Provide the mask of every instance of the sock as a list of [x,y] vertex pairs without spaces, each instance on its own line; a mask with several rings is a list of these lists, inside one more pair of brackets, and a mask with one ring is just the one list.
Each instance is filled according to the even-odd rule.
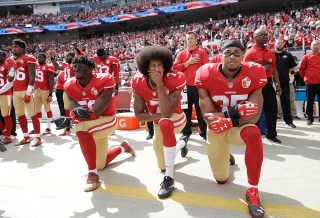
[[[5,116],[4,118],[6,130],[4,133],[4,136],[10,137],[10,136],[12,129],[13,123],[11,118],[9,114],[8,116]],[[0,123],[2,123],[1,121]]]
[[64,109],[65,113],[65,117],[70,117],[69,111],[70,113],[69,109]]
[[51,124],[52,118],[47,118],[47,128],[50,129],[51,129]]
[[38,117],[35,115],[31,117],[31,118],[33,125],[35,134],[40,134],[40,123]]
[[89,173],[92,172],[98,175],[98,173],[97,169],[92,169],[94,170],[89,170]]
[[165,147],[165,146],[163,147],[164,153],[165,165],[166,169],[165,176],[171,176],[169,177],[173,178],[174,166],[175,158],[176,148],[174,147]]
[[77,131],[76,134],[78,138],[81,150],[84,157],[88,166],[88,170],[92,170],[96,169],[96,145],[93,137],[91,134],[84,131]]
[[245,162],[247,169],[247,173],[248,183],[251,185],[258,185],[260,177],[261,170],[263,159],[263,146],[259,128],[256,126],[249,126],[244,128],[243,128],[240,133],[241,138],[242,138],[246,145],[245,158]]
[[[22,115],[18,117],[18,118],[20,125],[21,128],[23,133],[26,134],[24,133],[28,133],[28,123],[25,115]],[[29,134],[26,135],[29,136]]]
[[180,151],[186,144],[184,140],[182,140],[178,142],[176,146],[176,150],[175,155],[177,155]]
[[120,145],[119,147],[118,147],[108,150],[106,162],[106,166],[107,165],[116,157],[120,154],[123,153],[122,148]]

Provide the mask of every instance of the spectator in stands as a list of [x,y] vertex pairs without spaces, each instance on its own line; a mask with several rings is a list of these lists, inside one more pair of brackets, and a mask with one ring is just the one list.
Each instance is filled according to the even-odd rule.
[[[306,113],[308,117],[307,118],[307,125],[312,125],[314,121],[314,116],[313,105],[316,97],[317,95],[319,100],[320,96],[320,44],[318,40],[314,40],[311,45],[311,52],[302,57],[301,62],[299,69],[299,73],[302,78],[304,78],[305,84],[306,82],[307,102]],[[320,101],[318,101],[318,104],[320,104]]]
[[195,85],[195,76],[196,70],[200,68],[203,65],[209,62],[209,58],[207,52],[197,46],[197,37],[196,33],[192,32],[188,32],[186,35],[186,49],[178,53],[173,65],[173,70],[179,71],[183,72],[186,78],[186,81],[188,108],[183,110],[186,115],[187,123],[182,132],[182,137],[186,137],[189,138],[192,133],[192,124],[191,120],[193,105],[195,106],[199,128],[200,128],[200,136],[204,139],[206,139],[206,132],[207,126],[204,120],[203,120],[201,111],[199,105],[199,94],[197,89]]
[[[262,65],[266,70],[268,82],[262,89],[262,93],[264,97],[263,109],[264,109],[266,117],[268,130],[266,135],[266,139],[272,142],[281,144],[281,141],[277,137],[276,125],[277,121],[277,105],[276,94],[281,95],[281,89],[279,81],[278,73],[276,69],[276,58],[274,52],[264,46],[268,41],[268,35],[265,29],[257,29],[254,33],[253,38],[254,36],[255,43],[252,48],[247,51],[244,56],[244,62],[250,62],[250,61],[258,63]],[[273,85],[277,86],[275,92]]]
[[280,85],[282,92],[280,96],[280,103],[282,108],[282,112],[283,118],[287,126],[288,127],[292,128],[296,128],[296,127],[293,123],[293,118],[291,114],[290,98],[289,77],[289,76],[294,69],[296,65],[296,63],[293,58],[292,54],[284,50],[285,43],[283,39],[280,38],[275,41],[275,48],[274,52],[276,57],[276,67],[279,77]]

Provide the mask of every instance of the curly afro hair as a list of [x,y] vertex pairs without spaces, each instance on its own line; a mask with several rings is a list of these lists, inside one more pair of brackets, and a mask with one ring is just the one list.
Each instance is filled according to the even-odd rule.
[[138,70],[146,77],[150,76],[148,70],[151,59],[152,60],[161,60],[163,64],[164,70],[164,75],[166,75],[169,71],[170,73],[171,68],[173,65],[173,59],[172,55],[170,51],[167,47],[163,46],[148,46],[143,49],[139,53],[136,58],[136,62]]

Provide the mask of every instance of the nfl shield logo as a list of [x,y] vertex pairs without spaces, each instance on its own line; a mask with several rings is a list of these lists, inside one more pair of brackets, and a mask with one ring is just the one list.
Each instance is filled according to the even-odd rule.
[[242,81],[242,87],[244,88],[248,88],[250,86],[251,82],[251,80],[247,77],[245,77]]
[[228,87],[231,88],[233,88],[233,83],[229,82],[231,83],[228,83]]
[[91,94],[93,95],[97,95],[98,93],[97,89],[93,87],[91,90]]

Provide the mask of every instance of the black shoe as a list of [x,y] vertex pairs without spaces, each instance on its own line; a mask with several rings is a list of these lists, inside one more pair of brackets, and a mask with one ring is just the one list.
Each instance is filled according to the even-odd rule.
[[267,138],[266,137],[267,141],[279,144],[281,144],[281,141],[280,140],[276,138],[272,138],[272,139]]
[[166,198],[170,197],[174,189],[174,179],[170,178],[172,177],[166,176],[165,176],[163,181],[160,185],[161,187],[158,193],[158,197],[161,198]]
[[301,120],[301,118],[297,116],[295,116],[294,119]]
[[286,125],[288,128],[296,128],[296,126],[292,123],[290,123]]
[[186,157],[187,153],[188,155],[188,149],[187,145],[188,141],[189,138],[186,136],[182,136],[180,139],[181,142],[183,140],[185,142],[185,146],[181,148],[181,157],[184,157],[182,158]]
[[153,138],[153,134],[149,133],[147,137],[146,136],[146,140],[149,140]]
[[230,165],[235,165],[235,159],[233,155],[231,154],[230,153],[230,157],[229,161]]
[[307,120],[307,125],[312,125],[313,123],[313,121],[309,120]]
[[258,190],[259,189],[251,187],[253,188],[248,188],[246,192],[246,201],[248,205],[249,212],[251,216],[256,218],[260,217],[264,217],[265,211],[264,213],[264,209],[262,206],[260,202],[258,191]]
[[199,133],[201,134],[199,134],[206,142],[207,138],[206,134]]

